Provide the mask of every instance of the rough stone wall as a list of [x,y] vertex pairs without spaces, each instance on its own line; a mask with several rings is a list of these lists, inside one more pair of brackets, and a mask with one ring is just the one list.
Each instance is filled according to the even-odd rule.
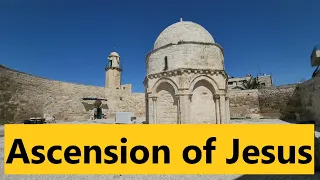
[[267,87],[269,88],[250,90],[229,90],[231,118],[272,118],[291,119],[293,120],[297,118],[297,114],[303,114],[300,101],[300,97],[299,93],[297,89],[297,85],[287,85],[289,86]]
[[297,118],[295,113],[299,113],[301,111],[301,107],[299,94],[297,90],[297,85],[289,85],[285,86],[272,87],[264,89],[259,89],[259,96],[260,112],[263,117],[268,118],[274,118],[289,119],[293,120]]
[[318,123],[320,123],[320,76],[317,76],[301,84],[299,84],[298,89],[300,96],[301,101],[301,105],[303,109],[305,112],[303,119],[315,120]]
[[259,98],[259,94],[258,90],[230,90],[228,94],[230,103],[230,117],[233,118],[252,118],[259,117],[260,115]]
[[137,118],[138,117],[145,116],[145,98],[144,93],[132,93],[126,89],[108,89],[103,87],[99,87],[76,84],[50,80],[34,76],[9,69],[0,65],[0,123],[20,122],[31,117],[49,117],[53,115],[58,119],[67,120],[82,120],[90,118],[92,114],[93,105],[92,101],[83,101],[82,98],[90,97],[103,98],[108,100],[102,104],[103,113],[109,118],[113,118],[116,112],[122,111],[133,112]]

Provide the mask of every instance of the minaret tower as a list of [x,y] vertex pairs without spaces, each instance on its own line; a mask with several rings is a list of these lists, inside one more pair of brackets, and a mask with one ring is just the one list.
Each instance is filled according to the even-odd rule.
[[113,52],[109,55],[108,60],[108,66],[105,68],[106,72],[106,88],[111,88],[120,89],[121,83],[121,74],[122,70],[120,67],[120,57],[118,53],[117,52]]

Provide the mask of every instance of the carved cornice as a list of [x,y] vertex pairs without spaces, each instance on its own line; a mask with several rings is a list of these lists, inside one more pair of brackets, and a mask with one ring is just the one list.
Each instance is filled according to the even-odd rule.
[[205,69],[201,69],[182,68],[178,69],[169,71],[161,72],[153,74],[151,74],[147,75],[147,78],[150,79],[156,78],[169,77],[178,75],[194,73],[195,74],[204,74],[217,75],[221,74],[222,75],[226,78],[227,78],[227,75],[225,71],[223,70],[219,70]]

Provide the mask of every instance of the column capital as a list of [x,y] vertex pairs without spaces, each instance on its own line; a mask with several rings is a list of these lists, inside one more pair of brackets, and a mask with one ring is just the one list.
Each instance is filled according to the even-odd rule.
[[214,97],[218,99],[222,97],[225,97],[226,99],[227,95],[225,94],[214,94]]
[[150,97],[148,98],[152,98],[152,101],[156,101],[157,99],[157,97],[153,96],[154,97]]
[[181,94],[176,94],[175,97],[181,99],[179,98],[186,97],[186,96],[189,97],[190,101],[191,99],[193,94],[185,93],[179,93]]
[[220,95],[219,94],[215,94],[214,97],[216,99],[220,99]]

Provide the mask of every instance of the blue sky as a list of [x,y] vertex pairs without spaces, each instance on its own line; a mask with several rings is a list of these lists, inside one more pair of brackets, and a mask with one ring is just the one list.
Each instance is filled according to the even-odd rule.
[[155,40],[163,29],[181,19],[198,23],[207,29],[212,35],[217,43],[224,47],[226,72],[231,76],[243,76],[249,73],[256,76],[260,69],[260,73],[272,73],[275,85],[289,84],[309,79],[314,69],[310,64],[310,55],[314,46],[320,43],[320,0],[297,1],[293,0],[271,0],[267,1],[257,0],[212,0],[174,1],[163,0],[159,1],[141,0],[132,1],[116,0],[111,1],[103,0],[45,0],[0,0],[0,64],[8,67],[39,76],[51,79],[90,85],[104,86],[105,80],[105,72],[104,67],[107,63],[107,57],[114,47],[120,55],[123,68],[123,84],[132,83],[134,92],[143,92],[143,82],[145,75],[145,61],[146,55],[152,48]]

